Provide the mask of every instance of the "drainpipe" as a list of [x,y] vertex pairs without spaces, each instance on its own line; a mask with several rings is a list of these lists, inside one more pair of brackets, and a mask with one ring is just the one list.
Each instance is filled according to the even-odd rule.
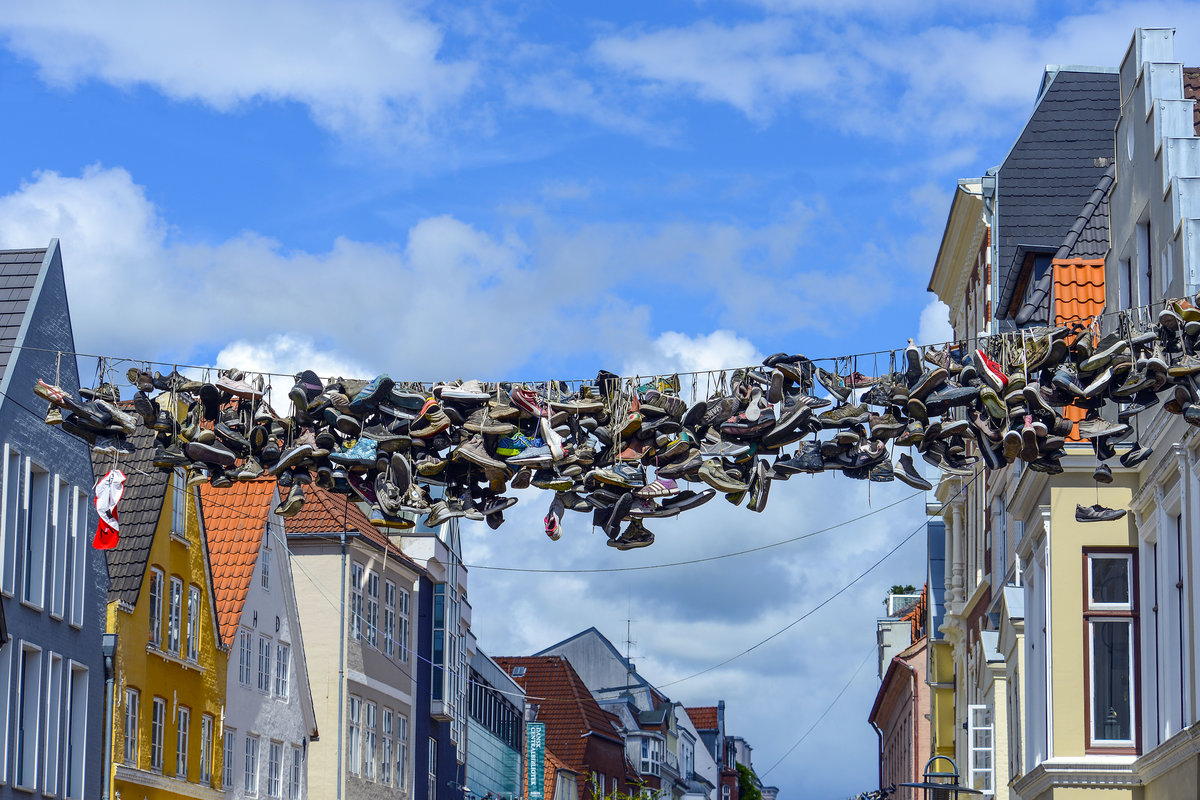
[[881,729],[873,720],[870,720],[871,726],[875,731],[879,740],[878,757],[878,787],[881,794],[884,788],[883,763],[884,748],[883,733]]
[[102,652],[104,660],[105,684],[105,701],[106,709],[105,714],[106,726],[104,736],[104,761],[102,777],[102,800],[109,800],[111,788],[113,731],[115,652],[117,644],[117,635],[113,633],[105,633],[102,637]]
[[343,723],[345,642],[345,602],[347,557],[346,542],[346,533],[343,529],[340,537],[341,545],[341,580],[339,626],[338,730],[337,745],[336,797],[340,800],[342,796],[342,773],[344,757],[342,749],[344,736]]

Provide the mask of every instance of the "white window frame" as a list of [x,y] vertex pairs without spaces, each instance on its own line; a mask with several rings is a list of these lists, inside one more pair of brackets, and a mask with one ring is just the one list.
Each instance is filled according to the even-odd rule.
[[163,770],[163,764],[165,740],[165,716],[166,702],[164,698],[155,696],[152,701],[151,735],[150,746],[150,767],[151,771],[161,774]]
[[3,446],[2,483],[0,487],[0,593],[12,597],[15,591],[17,544],[20,538],[23,493],[21,492],[22,462],[21,455],[6,442]]
[[428,744],[427,769],[427,780],[428,796],[432,798],[437,796],[437,740],[433,737],[429,737]]
[[397,647],[399,651],[399,660],[406,665],[410,660],[410,617],[411,601],[410,594],[403,587],[399,587],[398,602],[398,625],[396,637]]
[[0,785],[5,785],[9,778],[8,760],[11,749],[8,743],[11,742],[9,727],[13,701],[16,693],[13,684],[13,655],[18,649],[11,645],[0,648],[0,738],[0,772]]
[[65,615],[67,599],[68,539],[71,485],[55,474],[51,524],[54,539],[51,575],[51,588],[50,617],[60,621]]
[[63,717],[63,676],[64,662],[61,654],[50,651],[46,673],[46,690],[44,704],[44,738],[42,745],[44,760],[42,779],[43,794],[54,795],[58,794],[58,778],[61,771],[61,725]]
[[[994,750],[994,728],[990,707],[982,704],[968,705],[968,774],[967,787],[977,789],[988,795],[994,793],[995,775]],[[985,740],[986,744],[981,745],[977,743],[979,739]]]
[[169,584],[168,627],[166,650],[173,656],[179,657],[181,653],[183,586],[183,580],[177,576],[172,575]]
[[134,767],[138,767],[140,724],[140,690],[128,686],[125,691],[124,736],[124,763]]
[[[1106,550],[1098,548],[1085,550],[1084,557],[1086,562],[1084,596],[1085,606],[1084,610],[1086,635],[1085,642],[1088,671],[1088,713],[1090,721],[1086,735],[1087,750],[1105,750],[1134,751],[1139,745],[1139,704],[1137,694],[1138,649],[1137,612],[1137,562],[1133,551],[1120,549]],[[1095,713],[1096,699],[1095,629],[1097,624],[1114,624],[1124,624],[1127,628],[1128,677],[1129,735],[1127,739],[1102,738],[1098,733],[1102,724]],[[1094,598],[1094,561],[1101,560],[1126,560],[1126,602],[1097,602]]]
[[214,737],[214,717],[209,714],[203,714],[201,722],[201,745],[199,778],[201,783],[211,784]]
[[269,743],[268,760],[267,795],[274,798],[281,797],[282,781],[282,771],[283,743],[272,739]]
[[258,735],[246,733],[244,747],[244,779],[243,786],[245,793],[249,796],[256,796],[258,792],[258,768],[260,739]]
[[259,692],[269,695],[272,691],[271,676],[272,641],[269,637],[260,634],[258,642],[258,653],[257,686]]
[[401,790],[406,790],[408,786],[408,732],[409,722],[408,717],[397,711],[396,725],[397,737],[397,750],[396,754],[397,762],[397,787]]
[[171,524],[171,531],[173,535],[186,539],[186,481],[182,470],[175,469],[172,473],[171,485],[172,493]]
[[87,585],[88,546],[81,532],[88,530],[89,512],[90,505],[86,500],[83,492],[77,487],[72,487],[72,493],[69,537],[71,544],[72,563],[71,596],[69,624],[76,628],[82,628],[84,621],[85,594]]
[[291,756],[289,769],[288,800],[302,800],[302,793],[303,763],[302,752],[300,748],[293,745],[290,748]]
[[275,696],[287,701],[289,689],[290,657],[290,645],[279,641],[275,648]]
[[18,789],[36,792],[39,769],[41,765],[40,728],[42,704],[43,648],[22,640],[14,650],[18,660],[18,672],[14,696],[16,713],[15,746],[13,776],[13,785]]
[[234,784],[234,746],[236,739],[236,729],[227,727],[223,729],[222,741],[223,761],[222,768],[222,788],[228,792],[232,792]]
[[383,611],[383,653],[390,658],[394,656],[395,648],[396,592],[397,588],[395,582],[391,580],[385,580],[384,584]]
[[[44,609],[47,559],[47,541],[52,543],[50,529],[53,475],[26,458],[25,504],[26,514],[23,553],[24,557],[21,600],[22,604],[40,611]],[[41,496],[44,487],[45,497]]]
[[378,646],[379,600],[380,577],[376,572],[368,569],[366,575],[364,622],[365,626],[367,643],[374,648]]
[[202,593],[200,587],[190,583],[188,590],[188,610],[186,638],[186,657],[189,662],[197,663],[199,655],[200,621],[202,606]]
[[244,686],[248,687],[252,686],[253,666],[253,632],[247,628],[239,628],[239,682]]
[[74,661],[69,662],[68,708],[66,718],[66,740],[67,752],[63,759],[64,779],[63,796],[69,800],[81,800],[84,796],[87,785],[86,761],[88,741],[88,717],[89,671],[87,667]]
[[163,612],[166,598],[164,572],[160,567],[152,566],[150,572],[150,583],[148,589],[149,641],[152,646],[160,648],[162,644],[162,632]]
[[361,696],[350,694],[348,702],[347,725],[347,756],[349,760],[348,773],[354,775],[359,775],[361,767],[361,726],[362,700]]
[[392,757],[392,737],[394,721],[394,713],[392,709],[384,706],[382,712],[380,743],[379,776],[380,782],[386,785],[391,785],[393,780]]
[[351,638],[358,639],[362,638],[363,608],[363,584],[365,569],[363,565],[352,561],[350,586],[351,596],[350,600],[351,612]]
[[269,545],[269,532],[264,538],[266,544],[260,559],[260,584],[264,591],[270,592],[270,571],[271,551]]
[[176,746],[177,752],[175,772],[175,776],[186,781],[188,772],[188,753],[190,742],[190,708],[181,705],[176,712]]
[[377,712],[377,704],[372,701],[366,701],[364,712],[363,737],[363,751],[362,774],[365,779],[375,780],[376,772],[376,765],[377,725],[378,721]]

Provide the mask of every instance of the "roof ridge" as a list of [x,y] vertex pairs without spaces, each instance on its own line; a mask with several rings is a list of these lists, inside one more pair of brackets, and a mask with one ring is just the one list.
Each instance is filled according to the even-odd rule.
[[1100,178],[1062,242],[1054,258],[1067,258],[1085,228],[1099,206],[1107,195],[1115,181],[1115,163],[1112,163]]

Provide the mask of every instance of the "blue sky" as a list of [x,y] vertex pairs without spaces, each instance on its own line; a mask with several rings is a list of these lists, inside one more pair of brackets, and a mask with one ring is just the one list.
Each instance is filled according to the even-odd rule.
[[[601,368],[630,373],[735,367],[781,349],[825,357],[944,337],[945,326],[925,289],[957,177],[976,177],[1001,159],[1030,110],[1046,63],[1117,65],[1136,25],[1175,25],[1180,59],[1200,62],[1200,12],[1184,4],[764,0],[743,2],[414,4],[296,1],[247,4],[219,0],[202,4],[125,3],[118,11],[81,2],[8,5],[0,13],[0,107],[7,109],[0,166],[0,247],[42,246],[54,235],[62,240],[79,350],[182,362],[430,378],[586,378]],[[921,523],[918,500],[844,529],[764,555],[642,574],[528,576],[474,571],[471,596],[481,645],[498,655],[532,652],[593,623],[618,640],[632,614],[641,666],[663,683],[720,661],[778,629],[851,579]],[[818,716],[871,646],[882,591],[893,582],[922,582],[922,550],[914,543],[804,624],[741,660],[669,691],[691,705],[727,699],[732,726],[752,742],[760,770],[774,762]],[[501,533],[468,529],[468,562],[559,567],[658,563],[778,540],[857,515],[906,493],[824,477],[778,485],[765,515],[712,506],[664,526],[655,548],[614,554],[571,517],[562,543],[548,543],[538,529],[540,499],[525,495]],[[873,787],[875,736],[865,722],[877,683],[869,665],[815,734],[767,777],[789,797],[837,797]]]

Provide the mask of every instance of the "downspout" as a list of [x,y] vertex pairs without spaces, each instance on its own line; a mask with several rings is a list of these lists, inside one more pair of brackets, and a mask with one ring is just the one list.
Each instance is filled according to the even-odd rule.
[[[104,737],[104,761],[102,777],[102,800],[109,800],[111,788],[112,766],[114,695],[114,655],[105,651],[104,656],[105,688],[105,713],[106,727]],[[108,650],[107,646],[103,649]]]
[[883,770],[884,748],[883,733],[874,720],[870,720],[871,726],[876,732],[879,743],[878,751],[879,755],[878,759],[878,787],[881,794],[884,788],[883,784],[884,782]]
[[340,535],[341,549],[341,578],[339,628],[338,730],[337,745],[336,797],[340,800],[342,796],[343,743],[344,735],[343,723],[344,685],[345,633],[345,603],[347,554],[346,545],[346,533],[344,529]]

